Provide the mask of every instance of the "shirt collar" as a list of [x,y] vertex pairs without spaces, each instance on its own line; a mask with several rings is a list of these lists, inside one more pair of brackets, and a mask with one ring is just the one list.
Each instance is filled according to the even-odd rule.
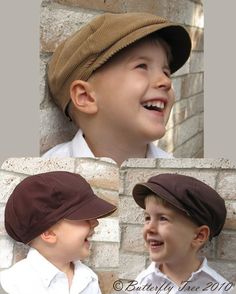
[[[71,142],[71,146],[72,150],[71,154],[73,154],[73,157],[90,157],[94,158],[95,157],[93,153],[89,147],[84,137],[81,129],[80,128],[74,137]],[[147,158],[172,158],[172,155],[164,151],[152,143],[148,144],[146,159]]]
[[[52,281],[58,274],[64,275],[66,275],[51,263],[35,249],[34,248],[30,248],[27,258],[28,261],[37,273],[41,280],[44,287],[49,287]],[[77,288],[82,290],[87,287],[87,286],[91,281],[92,280],[97,280],[97,275],[89,268],[79,260],[74,262],[74,276],[78,277],[80,278],[75,278],[74,280],[78,283]]]
[[[213,269],[208,266],[208,263],[206,257],[204,257],[201,264],[200,268],[196,271],[192,273],[191,277],[188,279],[190,280],[196,275],[197,275],[202,272],[204,272],[210,276],[214,279],[217,280],[216,273]],[[157,263],[153,262],[152,262],[148,268],[147,267],[145,276],[147,276],[150,274],[156,274],[159,276],[161,276],[166,278],[168,277],[159,270],[159,266]]]
[[95,157],[88,145],[83,136],[82,130],[80,128],[74,137],[71,142],[71,146],[72,150],[71,154],[73,154],[73,157],[90,157],[94,158]]

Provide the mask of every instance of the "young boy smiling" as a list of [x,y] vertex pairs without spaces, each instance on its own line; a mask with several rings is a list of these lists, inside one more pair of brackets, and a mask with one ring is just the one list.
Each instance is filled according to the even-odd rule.
[[90,255],[90,244],[89,240],[94,233],[94,229],[98,224],[97,218],[105,217],[115,211],[116,207],[109,203],[101,199],[94,194],[89,184],[80,175],[61,171],[56,172],[49,172],[28,177],[21,182],[15,189],[7,201],[5,212],[5,226],[8,233],[14,240],[30,245],[30,250],[26,258],[18,262],[10,268],[0,273],[0,284],[5,291],[10,294],[44,294],[48,293],[63,294],[101,294],[96,274],[89,268],[80,262]]
[[171,156],[159,148],[155,147],[151,142],[165,136],[165,126],[168,120],[174,101],[174,95],[170,75],[182,66],[188,58],[191,50],[191,40],[186,30],[181,26],[154,15],[145,13],[136,13],[114,14],[107,13],[96,18],[61,44],[55,51],[49,64],[48,73],[48,81],[51,94],[54,100],[67,116],[69,116],[80,129],[72,141],[58,145],[47,152],[44,157],[66,157],[70,156],[81,157],[110,157],[120,165],[123,161],[131,157],[167,157]]
[[[229,293],[233,285],[226,280],[207,265],[207,259],[199,256],[199,251],[207,241],[220,234],[224,224],[226,216],[226,210],[224,201],[215,190],[202,182],[194,178],[182,175],[174,174],[161,174],[151,178],[145,183],[137,184],[133,190],[134,201],[145,210],[145,222],[143,232],[143,236],[152,261],[151,265],[145,270],[139,274],[134,283],[130,284],[128,290],[135,290],[135,287],[141,286],[144,294],[148,287],[153,289],[152,293],[213,293],[215,290],[218,293]],[[216,287],[213,292],[212,287]]]

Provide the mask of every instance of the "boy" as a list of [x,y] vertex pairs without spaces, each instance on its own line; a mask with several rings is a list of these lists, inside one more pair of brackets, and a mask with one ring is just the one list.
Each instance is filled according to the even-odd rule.
[[160,17],[146,13],[135,13],[113,14],[107,13],[97,17],[61,44],[55,51],[49,64],[48,71],[48,82],[51,94],[55,102],[76,125],[80,129],[72,141],[58,145],[47,152],[43,157],[110,157],[120,165],[125,160],[132,157],[140,158],[149,157],[171,157],[165,152],[150,143],[164,136],[165,132],[165,126],[168,120],[174,101],[174,95],[171,82],[170,75],[181,67],[188,59],[191,49],[191,40],[186,30],[181,26],[170,22]]
[[[136,293],[228,293],[232,290],[233,285],[208,266],[206,258],[202,258],[198,256],[199,251],[207,241],[220,234],[224,224],[226,216],[226,209],[224,201],[215,190],[204,183],[194,178],[187,176],[175,174],[161,174],[151,178],[145,183],[137,184],[133,190],[133,197],[137,204],[145,210],[145,222],[143,232],[143,236],[152,261],[151,265],[145,270],[139,274],[135,281],[129,284],[126,290],[132,290]],[[141,292],[136,290],[138,286],[141,286]]]
[[5,227],[8,234],[15,240],[30,245],[30,250],[26,258],[18,262],[10,268],[0,273],[0,283],[6,292],[12,294],[39,294],[54,293],[58,294],[62,293],[79,294],[101,294],[96,274],[89,268],[80,261],[89,256],[90,252],[90,239],[94,232],[94,229],[98,224],[97,218],[105,217],[115,211],[116,207],[109,203],[101,199],[94,194],[89,184],[80,175],[61,171],[40,174],[28,177],[21,182],[15,189],[11,195],[6,205],[5,214]]

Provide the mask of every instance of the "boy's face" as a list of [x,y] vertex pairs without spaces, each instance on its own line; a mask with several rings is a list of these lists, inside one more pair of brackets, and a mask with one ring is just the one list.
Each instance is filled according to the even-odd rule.
[[152,261],[160,263],[173,264],[181,262],[190,256],[192,257],[195,252],[192,246],[192,241],[195,236],[197,226],[183,214],[177,210],[166,206],[160,203],[153,197],[149,197],[145,199],[145,222],[143,231],[143,235]]
[[92,236],[94,232],[94,228],[99,224],[97,218],[92,220],[85,220],[81,221],[75,220],[63,220],[56,224],[54,228],[54,232],[57,238],[58,250],[60,250],[61,254],[71,261],[74,261],[79,259],[82,260],[89,256],[90,252],[90,243],[88,239]]
[[120,52],[93,74],[89,81],[92,86],[97,99],[98,107],[98,115],[100,120],[106,128],[108,127],[117,134],[127,135],[127,138],[141,140],[146,143],[162,137],[165,133],[165,126],[168,120],[174,101],[174,95],[170,76],[170,72],[166,52],[160,43],[149,40],[140,41]]

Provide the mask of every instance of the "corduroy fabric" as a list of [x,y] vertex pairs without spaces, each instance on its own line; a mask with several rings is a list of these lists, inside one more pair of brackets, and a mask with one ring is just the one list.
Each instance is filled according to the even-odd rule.
[[170,67],[172,73],[179,69],[187,60],[190,54],[191,48],[191,41],[188,33],[182,26],[170,22],[163,18],[147,13],[130,13],[118,14],[106,13],[97,17],[59,45],[55,51],[48,65],[48,83],[51,94],[56,104],[65,112],[67,106],[70,100],[70,85],[75,80],[88,80],[92,73],[102,65],[116,53],[126,47],[138,40],[150,34],[158,31],[158,35],[167,41],[171,48],[171,52],[173,57]]
[[211,232],[210,234],[210,238],[217,236],[221,231],[225,222],[226,216],[226,211],[225,202],[215,190],[206,184],[195,178],[183,175],[175,174],[161,174],[150,178],[146,183],[138,183],[133,189],[133,195],[134,199],[139,206],[145,209],[145,196],[152,194],[156,195],[187,214],[193,221],[199,225],[205,225],[209,226]]

